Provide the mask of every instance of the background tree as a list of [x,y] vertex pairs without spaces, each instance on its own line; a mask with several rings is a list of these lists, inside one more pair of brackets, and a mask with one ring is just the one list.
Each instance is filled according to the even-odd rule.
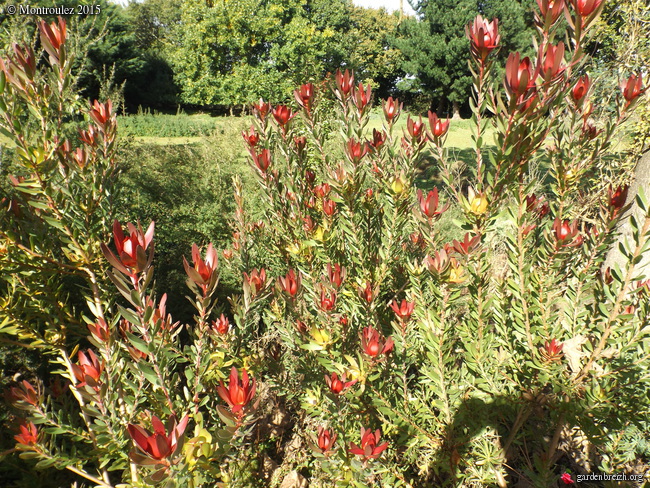
[[431,98],[431,107],[441,112],[448,112],[452,110],[455,117],[460,116],[460,107],[467,103],[470,94],[471,76],[466,60],[469,49],[469,42],[464,34],[465,27],[478,13],[488,18],[498,17],[502,43],[501,54],[502,58],[512,51],[519,51],[527,55],[531,52],[530,41],[532,34],[532,2],[528,0],[493,0],[485,2],[477,2],[473,0],[439,0],[435,1],[419,0],[413,4],[417,17],[404,20],[401,32],[403,36],[394,41],[395,46],[401,50],[404,58],[403,70],[413,78],[401,87],[413,92],[422,93]]

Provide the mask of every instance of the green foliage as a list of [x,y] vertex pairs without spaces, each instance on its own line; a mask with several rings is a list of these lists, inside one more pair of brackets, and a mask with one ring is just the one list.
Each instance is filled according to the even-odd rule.
[[220,129],[221,134],[225,136],[223,133],[224,124],[207,115],[198,115],[190,116],[184,113],[179,113],[175,115],[156,113],[149,110],[144,111],[140,110],[137,114],[128,116],[122,116],[118,117],[118,122],[120,126],[120,135],[123,137],[190,137],[207,136]]
[[479,3],[468,0],[457,1],[446,0],[432,2],[424,1],[416,3],[417,18],[405,19],[401,29],[401,38],[395,39],[394,43],[401,51],[404,58],[403,69],[405,73],[416,78],[404,87],[415,92],[424,92],[431,101],[432,106],[440,112],[448,112],[450,103],[458,105],[466,103],[471,93],[471,74],[466,61],[469,50],[469,43],[465,35],[465,28],[478,13],[489,19],[498,18],[501,31],[502,43],[500,59],[504,61],[510,51],[520,51],[524,55],[531,54],[530,41],[532,34],[532,2],[528,0],[502,0]]

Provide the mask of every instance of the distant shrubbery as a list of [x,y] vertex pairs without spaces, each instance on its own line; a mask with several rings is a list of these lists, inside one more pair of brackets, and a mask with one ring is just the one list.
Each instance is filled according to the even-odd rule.
[[163,114],[156,111],[152,113],[149,109],[145,111],[139,110],[136,115],[124,116],[117,117],[120,128],[121,136],[150,137],[197,137],[209,135],[215,131],[219,126],[218,120],[206,115],[189,115],[183,112],[175,114]]

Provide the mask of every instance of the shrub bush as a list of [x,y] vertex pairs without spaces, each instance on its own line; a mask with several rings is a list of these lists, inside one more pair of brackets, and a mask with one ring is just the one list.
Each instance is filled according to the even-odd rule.
[[[650,210],[644,195],[629,196],[608,153],[617,129],[644,95],[640,77],[631,76],[622,87],[615,114],[599,127],[591,120],[590,79],[578,76],[585,36],[602,7],[598,1],[569,4],[539,0],[537,60],[509,55],[503,82],[493,78],[492,52],[499,47],[498,22],[477,18],[466,30],[472,45],[475,95],[472,99],[475,158],[468,180],[459,179],[444,145],[450,123],[429,112],[428,121],[408,117],[403,136],[394,129],[402,107],[396,99],[383,100],[383,128],[365,132],[373,93],[349,72],[338,72],[332,86],[341,138],[336,153],[328,147],[330,120],[319,108],[327,95],[307,83],[294,92],[298,108],[257,103],[255,126],[243,132],[261,193],[248,195],[240,178],[234,177],[232,239],[227,248],[188,246],[183,262],[195,314],[190,324],[179,324],[168,313],[167,296],[153,293],[155,225],[112,223],[113,243],[104,234],[115,212],[107,202],[115,189],[115,120],[110,103],[95,103],[87,113],[90,127],[80,134],[79,151],[54,136],[65,100],[65,24],[39,26],[52,69],[37,77],[34,52],[16,46],[13,57],[1,65],[2,129],[16,144],[14,192],[4,200],[2,282],[8,298],[0,318],[4,335],[49,353],[56,381],[47,385],[40,379],[13,384],[9,396],[19,422],[15,450],[39,468],[63,468],[99,486],[276,486],[284,473],[300,471],[315,486],[505,486],[519,482],[546,488],[589,470],[592,462],[608,473],[630,461],[630,448],[641,456],[648,445],[642,437],[648,412],[648,281],[634,269],[650,244]],[[628,263],[622,268],[601,269],[631,197],[645,210],[643,221],[632,219],[635,240],[622,247]],[[441,185],[428,192],[415,190],[415,170],[428,145],[435,155]],[[241,291],[230,296],[229,316],[217,299],[221,272],[241,279]],[[461,237],[447,242],[449,220],[442,219],[454,203]],[[562,10],[566,10],[570,45],[554,42]],[[29,109],[42,123],[23,127],[20,115]],[[495,147],[485,147],[486,127],[494,127]],[[586,460],[575,446],[587,444],[595,459]],[[84,338],[67,333],[74,325],[91,333]]]

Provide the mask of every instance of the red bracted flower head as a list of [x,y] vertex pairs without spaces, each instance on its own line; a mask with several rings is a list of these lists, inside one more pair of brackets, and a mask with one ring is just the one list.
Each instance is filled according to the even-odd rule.
[[307,113],[311,112],[313,102],[314,94],[314,85],[311,83],[300,85],[300,88],[294,91],[294,96],[299,106],[303,107]]
[[20,445],[27,446],[33,446],[38,444],[38,431],[36,426],[31,422],[21,424],[19,428],[19,434],[14,436],[14,438]]
[[557,20],[564,9],[565,4],[563,0],[536,0],[541,13],[542,20],[548,21],[549,25],[553,25]]
[[476,235],[470,239],[470,234],[466,233],[464,237],[463,241],[459,241],[455,240],[452,242],[453,248],[458,254],[464,255],[468,255],[476,249],[480,243],[481,239],[481,235]]
[[93,103],[89,114],[96,123],[100,128],[105,128],[114,117],[112,109],[112,103],[109,99],[106,103],[101,103],[96,100]]
[[433,112],[429,111],[428,114],[428,118],[431,132],[430,135],[431,140],[434,142],[446,134],[449,128],[450,122],[449,120],[444,121],[440,118]]
[[158,417],[152,415],[152,421],[153,433],[145,429],[138,425],[128,424],[128,431],[136,446],[137,450],[132,451],[130,455],[131,459],[138,464],[149,464],[146,459],[147,458],[157,461],[174,457],[177,453],[182,445],[182,439],[190,417],[186,414],[178,424],[174,416],[172,416],[167,423],[167,433],[164,425]]
[[23,402],[29,405],[33,406],[37,406],[41,401],[40,396],[41,398],[40,391],[38,393],[35,388],[27,381],[23,380],[19,387],[11,387],[9,395],[12,402]]
[[338,434],[333,434],[327,429],[319,425],[318,430],[318,447],[323,455],[327,456],[331,453],[335,443]]
[[383,131],[378,131],[377,129],[373,129],[373,139],[369,144],[376,150],[380,148],[386,141],[387,137],[387,134]]
[[216,250],[210,242],[205,254],[205,259],[202,258],[198,247],[195,243],[192,246],[192,253],[193,267],[190,267],[184,256],[183,258],[184,266],[189,279],[198,286],[202,288],[203,292],[205,293],[209,285],[213,283],[213,279],[218,263],[218,259]]
[[343,74],[338,68],[335,77],[337,86],[339,90],[344,96],[348,95],[353,87],[354,81],[354,75],[350,73],[350,72],[347,68]]
[[339,289],[346,275],[346,268],[341,266],[338,264],[331,265],[328,262],[327,267],[328,278],[331,284],[337,289]]
[[490,23],[479,14],[472,23],[466,28],[466,32],[471,44],[471,51],[474,56],[484,62],[487,57],[498,45],[500,41],[500,36],[498,32],[498,19],[493,19]]
[[304,150],[306,146],[307,140],[305,136],[297,136],[295,137],[294,138],[294,143],[299,154],[301,154]]
[[545,342],[544,346],[539,348],[540,352],[542,356],[546,361],[551,362],[561,359],[563,344],[559,343],[555,338],[550,341]]
[[509,93],[518,99],[526,95],[530,89],[534,87],[535,83],[535,79],[534,68],[528,56],[520,60],[520,54],[517,52],[509,55],[506,63],[505,86]]
[[337,373],[333,372],[331,376],[325,375],[325,381],[331,392],[337,395],[341,394],[345,390],[356,383],[357,380],[346,382],[346,376],[345,372],[339,379]]
[[254,151],[251,151],[251,155],[254,163],[258,169],[262,174],[266,173],[271,163],[271,158],[269,149],[263,149],[259,154]]
[[266,272],[264,268],[258,269],[253,269],[249,275],[245,272],[243,273],[244,277],[244,281],[245,285],[249,286],[253,295],[254,295],[261,290],[266,286]]
[[251,401],[255,393],[256,387],[255,379],[251,377],[249,382],[249,376],[244,369],[240,380],[238,370],[233,366],[231,370],[229,385],[227,389],[222,381],[220,381],[220,386],[216,388],[219,395],[230,407],[232,413],[242,415],[244,409]]
[[78,364],[72,364],[72,370],[78,382],[76,386],[77,388],[81,388],[87,385],[96,390],[99,390],[99,380],[103,371],[104,366],[93,351],[89,349],[87,355],[80,351],[78,353]]
[[230,324],[228,318],[222,313],[220,317],[216,321],[212,321],[212,329],[216,331],[219,335],[225,335],[229,332],[230,328]]
[[286,131],[286,126],[291,119],[296,115],[289,107],[283,105],[279,105],[273,109],[272,114],[277,123]]
[[553,230],[555,234],[555,237],[558,242],[558,245],[572,240],[578,232],[578,221],[571,223],[566,219],[562,221],[556,217],[553,226]]
[[415,303],[404,300],[403,299],[400,305],[396,300],[393,300],[390,305],[392,309],[400,320],[405,321],[411,318],[414,308]]
[[323,183],[314,187],[313,191],[315,196],[319,198],[324,198],[329,195],[331,188],[329,184],[327,183]]
[[361,142],[357,142],[353,137],[346,143],[346,153],[352,162],[356,164],[367,154],[368,150],[367,143]]
[[322,288],[320,298],[320,308],[325,312],[331,311],[335,308],[337,295],[336,291],[332,290],[329,292]]
[[369,429],[364,429],[362,426],[361,431],[361,446],[359,447],[352,443],[350,445],[349,453],[361,456],[366,460],[378,458],[381,453],[388,447],[388,441],[378,446],[381,435],[379,428],[374,433]]
[[40,22],[39,27],[41,43],[52,59],[58,63],[60,61],[61,49],[65,42],[66,38],[66,22],[62,17],[58,17],[58,25],[54,22],[48,25],[44,20]]
[[565,69],[564,62],[564,52],[565,48],[563,42],[560,42],[556,47],[551,44],[547,44],[546,48],[540,58],[540,62],[539,71],[541,76],[545,82],[550,82],[558,78],[562,74]]
[[335,213],[336,209],[336,203],[332,200],[328,199],[324,199],[323,202],[323,212],[329,217],[330,217]]
[[629,188],[627,184],[622,186],[618,186],[616,190],[614,191],[611,186],[608,189],[608,198],[610,207],[616,212],[622,208],[625,204]]
[[382,103],[384,115],[386,119],[389,124],[393,122],[399,115],[401,111],[402,106],[396,98],[394,101],[393,97],[390,97]]
[[573,88],[571,92],[572,97],[576,104],[581,104],[581,103],[589,90],[590,84],[590,80],[588,74],[581,77]]
[[574,0],[574,5],[576,10],[580,16],[584,18],[589,16],[595,11],[599,8],[603,0]]
[[624,97],[628,104],[633,101],[643,93],[645,92],[645,88],[643,88],[642,76],[640,75],[632,75],[625,81],[621,83],[621,87],[622,93]]
[[95,323],[87,325],[89,331],[96,340],[101,343],[104,343],[108,341],[110,337],[110,333],[109,328],[105,320],[100,317]]
[[254,126],[251,126],[249,130],[247,131],[242,131],[242,135],[244,139],[252,149],[254,147],[258,144],[259,140],[259,135],[256,131]]
[[372,284],[371,282],[366,282],[364,287],[359,289],[359,293],[361,297],[362,298],[368,303],[372,302],[374,298],[374,293],[373,289]]
[[354,95],[354,102],[357,108],[362,113],[368,105],[371,99],[372,89],[369,83],[367,85],[365,89],[362,83],[359,83],[357,90],[355,90]]
[[284,292],[291,296],[292,298],[296,296],[300,288],[301,281],[299,273],[297,276],[293,269],[290,269],[285,277],[279,277],[279,283],[282,290]]
[[129,233],[126,237],[119,222],[115,220],[113,226],[113,231],[114,241],[117,253],[117,258],[109,249],[105,244],[101,245],[103,253],[108,260],[115,268],[124,273],[132,276],[141,272],[149,266],[153,258],[153,251],[151,251],[148,258],[145,252],[152,242],[154,233],[154,222],[152,221],[145,234],[139,224],[137,227],[130,223],[126,224]]
[[435,188],[428,193],[425,198],[421,189],[417,191],[417,196],[422,213],[429,219],[440,216],[449,207],[449,203],[443,207],[439,209],[439,196],[437,188]]
[[415,121],[409,115],[407,118],[407,128],[408,134],[412,142],[420,142],[423,138],[425,132],[424,127],[421,116],[419,120]]
[[361,334],[361,345],[363,352],[372,358],[376,357],[380,354],[387,354],[393,349],[394,345],[392,338],[384,339],[378,331],[371,326],[369,326],[364,328]]
[[560,478],[561,480],[565,485],[574,484],[574,482],[572,479],[571,475],[568,473],[564,473]]
[[271,108],[270,104],[266,102],[265,103],[261,97],[259,101],[257,104],[253,104],[253,110],[260,120],[265,120]]
[[435,273],[439,275],[444,273],[448,268],[450,264],[450,260],[448,254],[446,250],[443,249],[435,252],[433,256],[426,256],[424,260],[424,264],[428,269],[431,273]]

